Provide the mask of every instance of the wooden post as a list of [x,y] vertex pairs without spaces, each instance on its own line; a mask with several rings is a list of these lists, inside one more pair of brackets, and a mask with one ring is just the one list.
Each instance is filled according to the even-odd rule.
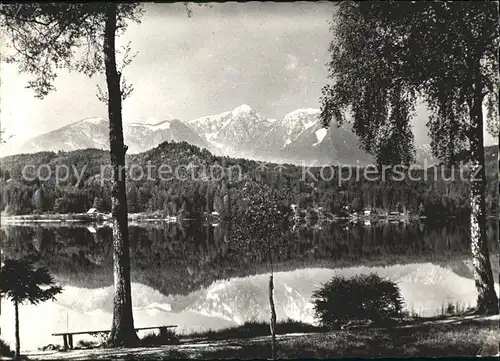
[[65,333],[63,336],[64,347],[64,351],[67,351],[68,349],[68,341],[67,336]]
[[73,349],[73,336],[72,334],[68,334],[69,348],[72,349]]

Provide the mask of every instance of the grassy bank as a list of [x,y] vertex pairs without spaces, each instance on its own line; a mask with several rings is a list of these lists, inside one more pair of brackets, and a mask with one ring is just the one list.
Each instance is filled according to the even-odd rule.
[[[436,319],[420,319],[409,325],[387,328],[362,328],[332,331],[313,329],[308,325],[301,331],[310,331],[305,333],[296,333],[278,334],[277,339],[277,357],[283,358],[387,357],[428,357],[451,356],[492,356],[497,354],[500,337],[498,330],[498,318],[462,317],[454,316]],[[157,360],[194,358],[199,359],[265,359],[271,356],[271,347],[268,324],[250,323],[239,327],[217,331],[193,334],[182,337],[179,344],[125,349],[99,349],[76,350],[68,352],[57,352],[35,353],[28,355],[30,359],[53,359],[80,360],[101,359],[130,359]],[[302,325],[289,322],[281,325],[281,333],[290,330],[299,331]],[[267,335],[253,336],[265,331]]]
[[[493,355],[498,352],[498,343],[500,339],[498,333],[498,321],[457,321],[448,323],[434,323],[382,329],[363,329],[345,330],[294,336],[290,335],[279,338],[277,357],[282,358],[325,358],[348,357],[406,357],[475,356],[481,351]],[[269,358],[271,347],[269,337],[248,340],[243,343],[227,342],[225,348],[213,349],[200,349],[195,356],[202,359],[233,358]],[[235,349],[230,347],[240,344],[241,348]]]
[[[215,330],[210,330],[202,332],[197,332],[186,335],[182,335],[180,339],[185,341],[196,340],[222,340],[250,338],[266,336],[270,334],[270,328],[269,323],[261,322],[247,322],[242,325],[237,326],[214,331]],[[323,332],[327,330],[320,327],[317,327],[310,324],[291,320],[276,323],[276,334],[309,333]]]

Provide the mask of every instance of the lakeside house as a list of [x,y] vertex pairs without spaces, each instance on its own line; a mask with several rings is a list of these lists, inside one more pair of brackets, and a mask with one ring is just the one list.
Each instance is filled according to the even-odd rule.
[[100,221],[102,221],[110,218],[111,215],[110,214],[108,215],[102,212],[98,209],[94,207],[91,207],[86,213],[87,217],[93,220]]

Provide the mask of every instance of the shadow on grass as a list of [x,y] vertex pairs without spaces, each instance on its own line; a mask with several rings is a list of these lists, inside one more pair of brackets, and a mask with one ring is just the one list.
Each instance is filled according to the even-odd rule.
[[[434,357],[475,356],[479,354],[483,356],[493,356],[497,354],[500,337],[498,330],[498,319],[487,319],[479,317],[456,317],[421,319],[419,323],[409,325],[384,328],[363,328],[326,331],[310,325],[292,321],[282,322],[277,339],[277,358],[324,358],[357,357],[367,358],[382,357]],[[222,330],[199,333],[190,336],[205,337],[205,341],[199,340],[187,340],[187,336],[182,336],[180,345],[139,348],[135,350],[101,350],[106,353],[106,359],[123,359],[156,360],[179,359],[269,359],[271,355],[271,342],[268,323],[250,322],[241,326]]]
[[124,360],[165,360],[180,359],[184,360],[192,357],[186,353],[180,352],[176,350],[170,350],[163,352],[161,356],[153,357],[155,356],[147,355],[138,355],[137,353],[133,353],[124,355],[121,355],[119,359]]
[[[458,356],[475,356],[486,348],[490,348],[493,356],[498,350],[498,343],[500,339],[498,332],[498,321],[474,319],[461,321],[457,319],[450,323],[433,323],[417,325],[410,327],[394,327],[383,329],[362,329],[315,333],[293,337],[282,336],[277,339],[277,357],[282,358],[327,358],[350,357],[423,357]],[[271,354],[271,347],[270,338],[259,339],[233,340],[233,343],[239,345],[241,349],[232,349],[228,347],[213,348],[209,350],[200,349],[200,353],[195,358],[221,359],[236,358],[240,359],[269,358]],[[496,348],[486,344],[496,342]]]

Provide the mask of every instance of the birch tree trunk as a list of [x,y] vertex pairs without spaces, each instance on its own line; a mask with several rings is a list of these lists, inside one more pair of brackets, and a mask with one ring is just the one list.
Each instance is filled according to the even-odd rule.
[[471,213],[470,218],[471,250],[473,262],[473,273],[478,295],[476,312],[480,314],[498,314],[498,300],[494,286],[494,281],[491,266],[486,233],[486,216],[485,212],[486,208],[485,196],[486,180],[484,155],[483,122],[482,104],[483,100],[481,81],[479,72],[476,71],[474,98],[471,110],[471,133],[470,137],[471,159],[471,170],[472,174],[471,185]]
[[127,148],[124,144],[121,109],[121,95],[120,80],[121,74],[117,71],[116,62],[115,36],[117,24],[117,3],[108,3],[105,28],[104,43],[105,68],[108,93],[108,105],[110,152],[111,163],[113,175],[111,200],[112,210],[113,256],[114,296],[113,318],[111,331],[108,342],[109,346],[132,346],[137,344],[138,340],[134,327],[132,309],[130,275],[130,254],[128,234],[128,217],[125,182],[125,155]]
[[20,343],[19,324],[19,305],[18,301],[14,301],[15,315],[15,333],[16,349],[15,356],[16,360],[20,360]]
[[271,314],[270,325],[270,329],[272,341],[272,359],[275,360],[276,358],[276,338],[275,334],[276,320],[276,315],[274,301],[273,297],[274,293],[273,273],[272,275],[272,272],[269,278],[269,298]]

